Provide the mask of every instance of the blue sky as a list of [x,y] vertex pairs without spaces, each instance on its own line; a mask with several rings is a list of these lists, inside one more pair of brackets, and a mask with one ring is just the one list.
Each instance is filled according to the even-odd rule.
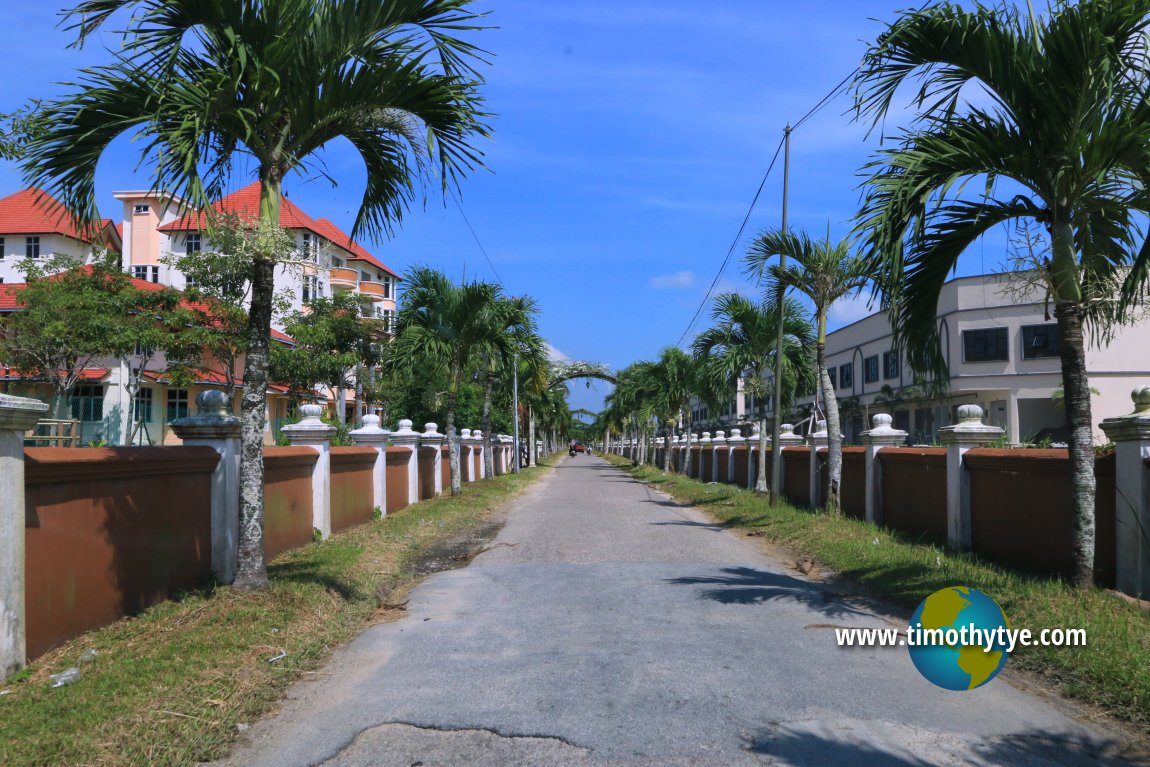
[[[787,124],[798,120],[855,67],[867,45],[906,1],[796,3],[739,1],[480,0],[495,27],[477,38],[494,56],[486,90],[495,136],[483,145],[487,167],[464,181],[461,206],[508,291],[535,296],[542,307],[542,331],[557,350],[570,358],[604,362],[616,370],[679,340],[728,251]],[[840,97],[794,132],[791,158],[790,225],[838,238],[848,233],[859,202],[858,171],[878,143],[848,114],[849,100]],[[0,0],[0,25],[7,30],[5,56],[0,57],[0,112],[12,111],[34,97],[53,97],[75,69],[104,59],[98,44],[118,45],[111,34],[80,51],[65,49],[71,38],[56,26],[57,2]],[[424,263],[459,277],[495,278],[455,204],[432,195],[425,210],[414,210],[392,240],[367,245],[396,272]],[[334,144],[324,152],[327,173],[340,182],[335,190],[326,178],[290,178],[285,186],[291,199],[313,216],[325,216],[349,230],[364,184],[362,166],[348,145]],[[132,144],[125,138],[114,144],[99,168],[98,195],[103,214],[120,217],[112,191],[148,187],[147,169],[137,171]],[[780,224],[783,165],[779,160],[719,288],[752,290],[741,277],[739,260],[754,232]],[[989,243],[964,255],[960,273],[995,271],[1001,262],[1001,247]],[[597,410],[607,387],[572,385],[572,406]],[[0,196],[23,188],[17,168],[0,162]],[[865,315],[865,300],[837,307],[832,327]],[[250,168],[239,166],[235,187],[251,182]]]

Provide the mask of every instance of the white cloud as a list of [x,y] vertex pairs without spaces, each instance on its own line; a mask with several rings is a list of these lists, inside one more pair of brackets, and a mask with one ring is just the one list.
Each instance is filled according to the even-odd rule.
[[649,283],[649,287],[656,290],[665,289],[691,288],[695,283],[695,274],[691,271],[681,271],[672,274],[657,276],[650,279]]
[[544,343],[549,361],[557,363],[570,362],[571,358],[550,343],[545,341]]
[[828,314],[828,324],[832,330],[852,323],[862,319],[878,311],[877,300],[874,306],[869,306],[874,298],[870,291],[863,291],[857,294],[845,296],[837,301],[832,305]]

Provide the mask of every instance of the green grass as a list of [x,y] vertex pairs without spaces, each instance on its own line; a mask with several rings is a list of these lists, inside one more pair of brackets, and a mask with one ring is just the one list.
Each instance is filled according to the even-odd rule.
[[1037,673],[1068,697],[1081,700],[1144,728],[1150,725],[1150,614],[1100,590],[1080,591],[1059,581],[1032,577],[995,566],[968,554],[952,554],[931,543],[852,519],[797,509],[785,504],[772,511],[763,497],[729,485],[705,484],[650,467],[632,467],[629,460],[608,454],[607,458],[639,479],[704,510],[731,527],[754,533],[814,558],[822,566],[907,609],[907,617],[922,599],[939,589],[960,584],[980,589],[998,601],[1015,628],[1086,628],[1088,641],[1087,647],[1032,647],[1014,651],[1010,665]]
[[[289,684],[320,665],[334,647],[349,640],[370,623],[397,617],[402,612],[380,607],[376,589],[381,583],[400,591],[411,582],[414,563],[427,546],[481,523],[491,512],[550,470],[557,458],[540,468],[466,485],[463,497],[424,501],[387,517],[283,555],[269,565],[270,588],[263,592],[241,595],[223,587],[185,596],[82,636],[34,661],[27,669],[0,685],[0,732],[0,761],[7,767],[46,765],[186,765],[225,757],[241,723],[250,723],[273,707]],[[82,665],[82,680],[65,687],[51,689],[48,676],[75,665],[82,652],[97,649],[96,659]]]

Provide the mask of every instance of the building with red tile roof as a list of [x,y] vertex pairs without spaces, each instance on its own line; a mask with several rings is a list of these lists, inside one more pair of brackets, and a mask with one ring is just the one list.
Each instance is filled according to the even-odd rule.
[[40,190],[30,187],[0,199],[0,284],[23,281],[23,274],[19,267],[24,259],[41,260],[56,255],[68,257],[78,262],[85,262],[96,247],[119,252],[122,244],[120,235],[111,219],[104,219],[89,229],[83,229],[55,198]]

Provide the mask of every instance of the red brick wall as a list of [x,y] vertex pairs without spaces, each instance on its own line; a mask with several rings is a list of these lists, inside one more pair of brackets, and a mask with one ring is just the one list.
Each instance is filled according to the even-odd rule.
[[805,447],[784,447],[783,452],[783,484],[784,494],[792,504],[801,507],[810,507],[810,449]]
[[387,510],[389,514],[400,510],[409,505],[407,500],[408,484],[408,463],[410,452],[406,447],[387,447],[386,452],[386,480]]
[[847,516],[858,519],[865,519],[865,448],[859,447],[844,447],[840,490],[843,513]]
[[913,534],[924,535],[938,542],[946,542],[946,450],[941,448],[885,448],[878,452],[878,459],[881,463],[883,498],[883,522],[885,526]]
[[264,447],[265,472],[264,483],[265,496],[264,531],[265,556],[268,560],[285,551],[306,545],[313,540],[313,512],[311,478],[318,455],[315,450],[307,447]]
[[331,521],[333,533],[370,521],[374,507],[373,470],[377,454],[375,449],[364,447],[333,447],[330,454],[331,474]]

